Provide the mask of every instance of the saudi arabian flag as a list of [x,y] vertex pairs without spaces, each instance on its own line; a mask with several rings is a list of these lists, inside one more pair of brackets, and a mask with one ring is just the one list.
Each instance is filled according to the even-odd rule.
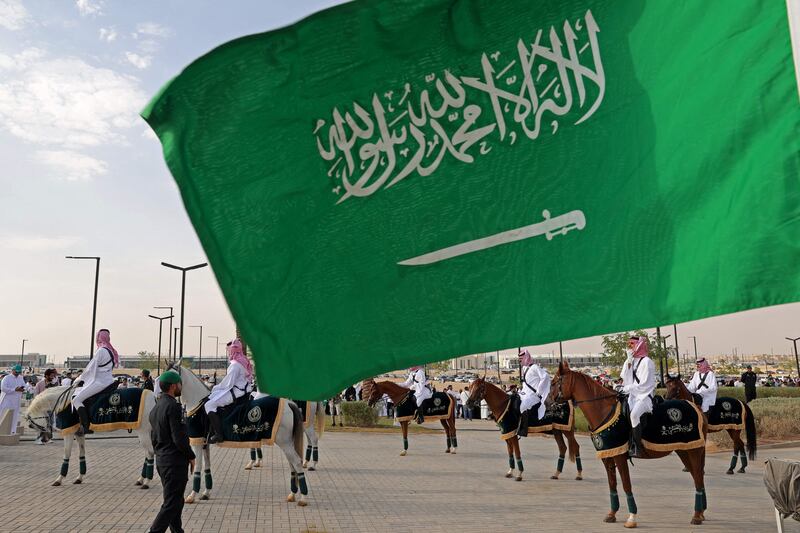
[[228,42],[192,63],[160,92],[142,114],[163,142],[165,158],[239,328],[254,352],[260,386],[274,395],[320,400],[361,379],[387,371],[462,355],[680,322],[800,299],[800,112],[786,3],[780,0],[359,0],[315,14],[289,27]]

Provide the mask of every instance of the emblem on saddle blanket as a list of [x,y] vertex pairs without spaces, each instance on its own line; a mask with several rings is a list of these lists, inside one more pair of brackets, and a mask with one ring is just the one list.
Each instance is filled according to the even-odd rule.
[[702,433],[702,429],[704,422],[701,411],[696,407],[694,403],[682,400],[667,400],[654,407],[653,412],[646,416],[642,433],[642,443],[645,448],[654,451],[670,451],[691,449],[704,446],[705,442]]
[[[425,400],[422,405],[423,415],[426,419],[437,420],[450,417],[455,402],[448,394],[441,392],[435,392],[432,398]],[[416,409],[415,403],[413,397],[413,392],[409,392],[407,396],[396,406],[397,416],[398,421],[403,422],[413,420]]]
[[[252,399],[221,411],[224,441],[216,445],[220,447],[237,448],[255,448],[265,445],[273,445],[277,432],[275,428],[279,427],[286,399],[269,396],[256,399]],[[198,445],[205,444],[209,429],[208,418],[203,403],[186,416],[191,445]]]
[[726,397],[717,398],[716,404],[710,407],[707,414],[708,422],[708,429],[712,431],[717,431],[725,429],[735,429],[744,430],[745,416],[744,404],[740,401],[734,398]]
[[[93,430],[101,432],[125,429],[134,430],[140,428],[146,394],[152,394],[152,391],[135,388],[131,388],[102,393],[93,397],[86,403],[90,420],[90,426]],[[76,411],[72,409],[71,404],[67,402],[64,409],[55,415],[55,423],[62,433],[66,435],[76,432],[79,426],[79,420]]]

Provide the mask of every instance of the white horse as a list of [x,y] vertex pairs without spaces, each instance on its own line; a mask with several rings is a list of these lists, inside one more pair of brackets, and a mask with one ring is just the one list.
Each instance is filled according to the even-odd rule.
[[[303,467],[311,471],[315,471],[319,458],[319,450],[318,445],[325,428],[325,402],[314,402],[308,401],[306,410],[307,409],[309,421],[304,428],[305,436],[308,442],[305,453],[305,458],[303,463]],[[260,448],[250,448],[250,461],[245,465],[244,470],[250,470],[253,468],[260,468],[262,464],[263,455]]]
[[[287,502],[297,502],[299,506],[307,506],[308,489],[301,458],[303,443],[303,421],[300,409],[292,401],[286,401],[279,426],[273,429],[276,433],[275,442],[284,453],[291,468],[291,491],[287,498]],[[181,374],[182,390],[181,399],[189,412],[195,410],[210,393],[209,388],[191,371],[178,365],[172,368]],[[185,503],[193,503],[199,490],[200,471],[205,470],[206,491],[200,499],[209,499],[212,481],[209,445],[205,444],[192,445],[197,458],[193,475],[193,490],[185,499]]]
[[[52,433],[59,430],[53,424],[55,414],[70,406],[72,387],[59,386],[46,389],[34,398],[27,411],[25,418],[32,429]],[[143,489],[148,489],[153,478],[154,462],[154,452],[150,436],[151,428],[149,420],[149,416],[156,403],[155,395],[148,391],[143,391],[143,397],[141,401],[144,402],[139,429],[133,430],[145,452],[145,459],[140,476],[135,483]],[[87,471],[85,449],[86,436],[66,433],[63,437],[64,443],[64,456],[59,475],[51,486],[60,486],[67,475],[74,441],[77,440],[79,447],[79,475],[72,483],[81,484]],[[94,429],[97,433],[106,431],[102,427]]]

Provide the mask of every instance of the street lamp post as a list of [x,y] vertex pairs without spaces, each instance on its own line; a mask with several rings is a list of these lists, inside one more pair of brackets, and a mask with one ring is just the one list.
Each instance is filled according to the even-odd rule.
[[203,325],[197,326],[188,326],[191,328],[199,328],[200,332],[199,349],[198,372],[198,375],[202,376],[202,347],[203,329]]
[[22,342],[22,346],[20,360],[20,365],[24,364],[23,363],[24,354],[25,344],[30,339],[23,339]]
[[695,361],[696,363],[698,358],[697,347],[697,337],[695,336],[690,336],[689,338],[693,339],[694,345],[694,349]]
[[66,256],[67,259],[86,260],[96,260],[96,267],[94,289],[93,309],[89,356],[90,360],[92,359],[94,350],[95,338],[96,316],[98,291],[99,271],[100,257],[92,256]]
[[175,360],[174,355],[177,354],[177,350],[178,336],[179,327],[174,327],[174,342],[173,340],[174,344],[172,351],[173,356],[172,361],[175,362]]
[[160,366],[161,355],[162,341],[162,331],[163,321],[169,319],[170,321],[173,317],[172,315],[165,317],[159,317],[152,315],[147,315],[151,318],[155,319],[159,321],[159,331],[157,357],[158,357],[157,368],[157,373],[159,374],[161,373]]
[[169,309],[170,317],[169,330],[168,356],[171,360],[173,352],[172,346],[173,322],[172,318],[174,317],[174,311],[172,306],[154,306],[155,309]]
[[161,265],[169,268],[181,271],[182,275],[181,294],[181,304],[180,327],[181,336],[180,339],[179,352],[178,354],[179,358],[183,358],[183,343],[184,331],[185,303],[185,295],[186,273],[188,271],[201,268],[207,266],[207,263],[198,264],[187,267],[181,267],[164,262],[161,262]]
[[563,362],[563,350],[562,341],[559,341],[559,345],[560,361]]
[[219,339],[219,336],[207,336],[210,338],[215,338],[216,342],[215,349],[215,358],[218,358]]
[[678,343],[677,325],[673,323],[673,328],[675,347],[676,358],[676,362],[678,366],[678,372],[680,375],[681,371],[680,360],[680,355]]
[[798,378],[800,378],[800,360],[798,357],[798,352],[797,341],[800,340],[800,337],[796,338],[794,338],[786,337],[786,339],[792,342],[794,347],[794,353],[796,361],[796,365],[798,373]]

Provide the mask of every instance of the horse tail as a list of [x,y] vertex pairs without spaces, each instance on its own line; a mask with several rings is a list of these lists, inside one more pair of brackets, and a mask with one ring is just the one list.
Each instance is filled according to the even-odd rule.
[[304,432],[304,422],[301,410],[299,408],[293,401],[287,401],[293,415],[292,435],[294,448],[299,457],[303,458]]
[[757,436],[754,416],[748,404],[742,403],[745,413],[745,428],[747,443],[747,449],[750,460],[754,460],[756,458],[757,444]]
[[315,402],[316,406],[315,430],[317,434],[317,439],[320,439],[324,431],[326,422],[324,402]]
[[574,436],[574,431],[565,431],[567,432],[562,432],[567,438],[569,456],[569,460],[572,464],[576,462],[576,458],[578,451],[578,445],[577,441]]

